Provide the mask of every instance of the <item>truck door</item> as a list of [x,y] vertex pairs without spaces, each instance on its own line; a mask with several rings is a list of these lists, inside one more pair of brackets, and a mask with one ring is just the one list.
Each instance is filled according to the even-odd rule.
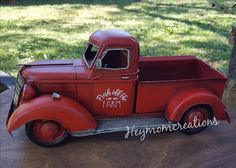
[[[134,104],[135,86],[137,78],[137,72],[132,73],[132,68],[131,63],[132,61],[131,56],[132,52],[126,48],[111,48],[104,51],[100,58],[97,59],[93,77],[92,98],[92,110],[96,115],[101,116],[126,116],[133,113],[134,108]],[[99,66],[96,65],[99,64]]]

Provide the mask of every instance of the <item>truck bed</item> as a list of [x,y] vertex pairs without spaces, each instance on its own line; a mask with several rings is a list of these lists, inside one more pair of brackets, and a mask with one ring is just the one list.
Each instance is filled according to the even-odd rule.
[[224,75],[209,66],[209,65],[193,56],[165,56],[163,57],[140,57],[139,64],[139,81],[153,81],[174,80],[199,79],[214,78],[224,78]]
[[166,56],[164,57],[141,57],[139,64],[139,78],[137,90],[136,109],[136,113],[164,113],[167,105],[170,100],[176,92],[183,89],[192,88],[205,88],[211,91],[220,98],[221,98],[226,80],[225,76],[216,70],[212,68],[204,62],[192,56]]

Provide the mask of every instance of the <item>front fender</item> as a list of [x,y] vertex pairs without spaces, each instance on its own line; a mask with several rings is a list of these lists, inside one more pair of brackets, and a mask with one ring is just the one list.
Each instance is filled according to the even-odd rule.
[[80,131],[95,129],[97,125],[95,120],[87,110],[81,105],[72,99],[68,98],[69,97],[62,96],[58,99],[53,99],[51,95],[45,95],[38,97],[20,105],[13,113],[9,119],[7,125],[8,131],[12,131],[29,122],[35,120],[40,119],[55,120],[62,124],[67,128],[69,132]]
[[225,113],[225,108],[223,104],[219,98],[217,96],[207,89],[203,88],[195,88],[191,89],[187,89],[177,92],[171,99],[167,107],[166,112],[166,117],[169,121],[178,122],[179,122],[182,116],[190,107],[198,105],[207,105],[211,107],[213,111],[213,114],[216,119],[222,120],[226,120],[230,123],[230,118],[226,112]]

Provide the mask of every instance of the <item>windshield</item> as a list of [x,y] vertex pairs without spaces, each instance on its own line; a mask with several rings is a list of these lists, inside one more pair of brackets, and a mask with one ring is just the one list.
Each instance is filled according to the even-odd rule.
[[88,46],[84,54],[84,59],[88,66],[89,67],[91,67],[92,64],[98,51],[98,47],[95,46],[91,44],[88,44]]

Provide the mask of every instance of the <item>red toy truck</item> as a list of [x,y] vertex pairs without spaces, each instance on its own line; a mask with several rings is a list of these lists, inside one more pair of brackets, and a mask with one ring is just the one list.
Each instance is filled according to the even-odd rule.
[[[27,135],[31,141],[39,145],[48,147],[61,144],[69,135],[77,137],[117,131],[125,131],[127,126],[135,125],[139,128],[150,127],[157,127],[164,124],[182,123],[191,123],[196,116],[200,122],[209,119],[226,120],[230,123],[230,119],[220,99],[226,82],[226,77],[222,74],[209,66],[209,65],[193,56],[180,56],[146,57],[140,56],[139,51],[139,44],[137,40],[125,31],[119,30],[105,30],[103,31],[97,31],[90,36],[87,48],[82,59],[62,60],[46,60],[34,62],[23,66],[18,74],[14,95],[7,121],[7,127],[10,132],[24,125]],[[200,128],[191,128],[184,131],[188,133],[196,133],[205,127]]]

